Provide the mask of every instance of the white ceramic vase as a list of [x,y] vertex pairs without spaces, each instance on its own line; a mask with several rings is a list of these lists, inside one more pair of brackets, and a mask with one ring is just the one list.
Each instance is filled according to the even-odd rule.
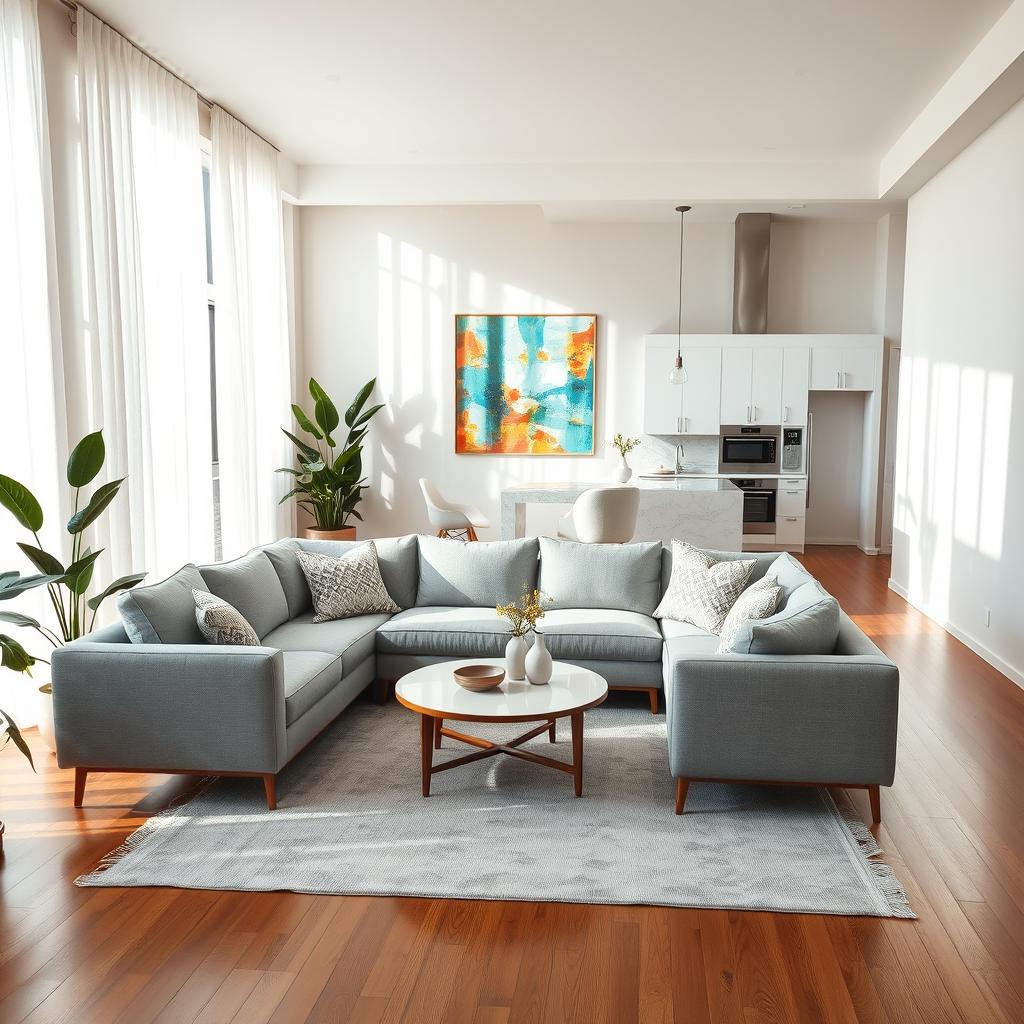
[[40,736],[48,750],[52,753],[56,752],[52,693],[37,690],[37,724]]
[[620,455],[620,463],[613,474],[613,478],[617,483],[624,484],[628,482],[632,475],[632,470],[627,463],[625,457]]
[[532,685],[543,685],[549,683],[552,673],[552,658],[545,644],[544,635],[535,631],[535,640],[526,655],[525,662],[526,677]]
[[511,680],[520,681],[526,678],[526,661],[528,646],[524,636],[512,636],[507,643],[505,651],[505,665],[506,677]]

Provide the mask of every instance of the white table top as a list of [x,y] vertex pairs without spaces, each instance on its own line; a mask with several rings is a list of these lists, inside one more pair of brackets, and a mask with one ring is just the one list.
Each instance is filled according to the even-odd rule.
[[452,672],[461,665],[482,664],[505,665],[502,658],[477,658],[450,661],[424,667],[402,677],[396,685],[396,697],[404,705],[415,711],[456,720],[533,721],[564,716],[600,703],[607,697],[608,687],[604,678],[590,670],[555,661],[550,683],[538,686],[525,681],[504,680],[496,689],[483,692],[472,692],[455,683]]

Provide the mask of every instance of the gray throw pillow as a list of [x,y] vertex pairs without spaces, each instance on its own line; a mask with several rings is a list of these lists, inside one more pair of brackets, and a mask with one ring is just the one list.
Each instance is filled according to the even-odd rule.
[[667,591],[654,614],[654,618],[666,618],[693,624],[718,635],[728,613],[745,588],[755,564],[755,560],[733,560],[716,562],[711,555],[684,542],[674,539],[672,543],[673,558],[672,573]]
[[765,619],[742,623],[731,646],[731,653],[782,655],[828,655],[834,652],[839,633],[840,609],[837,600],[822,589],[819,583],[812,578],[792,592],[781,611]]
[[380,573],[375,545],[369,541],[338,557],[300,550],[296,555],[310,587],[315,612],[313,623],[319,623],[366,614],[396,613],[402,611],[389,595]]
[[807,569],[788,552],[783,552],[774,560],[765,572],[765,577],[772,579],[779,585],[782,590],[781,604],[783,607],[795,590],[814,579]]
[[651,615],[658,603],[661,577],[661,544],[657,542],[626,544],[591,544],[556,540],[541,536],[539,589],[560,608],[618,609]]
[[421,535],[418,539],[419,549],[419,579],[416,606],[492,607],[518,600],[526,589],[532,590],[537,586],[539,545],[536,537],[496,542],[465,542]]
[[127,634],[132,643],[201,644],[204,639],[195,619],[195,603],[191,593],[195,588],[207,592],[208,586],[195,564],[188,564],[166,579],[146,586],[137,586],[119,596],[117,604]]
[[220,645],[260,646],[260,639],[250,624],[241,613],[226,601],[208,592],[196,589],[191,592],[195,603],[195,618],[199,629],[207,643]]
[[749,622],[753,624],[756,620],[762,620],[775,613],[782,591],[778,584],[770,578],[763,578],[747,588],[740,596],[727,615],[720,632],[719,654],[735,653],[733,647],[736,637],[742,627]]

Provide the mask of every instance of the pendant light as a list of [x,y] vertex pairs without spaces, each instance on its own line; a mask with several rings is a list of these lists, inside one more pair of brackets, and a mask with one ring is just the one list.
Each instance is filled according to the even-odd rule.
[[679,275],[678,317],[677,326],[677,351],[674,366],[669,375],[669,383],[676,385],[681,385],[687,382],[687,374],[683,366],[681,351],[682,320],[683,280],[683,236],[685,213],[691,210],[690,206],[683,205],[675,208],[680,215]]

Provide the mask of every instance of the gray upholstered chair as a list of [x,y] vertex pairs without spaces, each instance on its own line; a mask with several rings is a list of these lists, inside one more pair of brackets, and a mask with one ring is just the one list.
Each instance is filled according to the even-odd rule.
[[489,520],[475,505],[454,503],[445,499],[440,493],[432,481],[426,478],[419,478],[419,484],[426,504],[429,520],[438,537],[474,541],[479,540],[475,529],[488,529],[491,525]]
[[558,520],[558,536],[566,539],[589,543],[629,543],[635,532],[639,508],[639,488],[616,486],[586,490],[578,496],[570,512]]

